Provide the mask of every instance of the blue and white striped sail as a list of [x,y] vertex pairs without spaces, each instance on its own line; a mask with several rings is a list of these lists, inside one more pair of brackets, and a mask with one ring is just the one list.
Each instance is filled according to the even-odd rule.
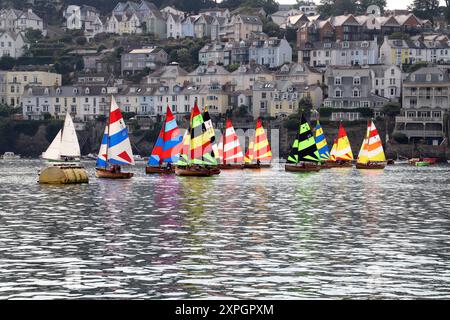
[[105,129],[102,139],[99,152],[98,153],[96,164],[96,167],[107,167],[107,151],[108,131],[108,126],[106,126]]
[[315,139],[317,147],[320,157],[321,160],[327,160],[330,158],[330,154],[326,139],[319,121],[318,120],[316,125],[315,132]]
[[[103,163],[103,167],[107,166],[102,161],[106,161],[106,164],[129,165],[134,165],[134,159],[128,133],[128,130],[123,119],[121,112],[113,96],[111,99],[111,108],[107,126],[104,137],[102,138],[102,142],[99,153],[97,163]],[[106,142],[105,140],[105,136],[106,134]]]

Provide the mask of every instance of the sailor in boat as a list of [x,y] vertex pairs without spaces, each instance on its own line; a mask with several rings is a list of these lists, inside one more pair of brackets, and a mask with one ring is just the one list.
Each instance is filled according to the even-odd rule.
[[257,164],[259,167],[261,163],[259,159],[257,160]]
[[121,171],[121,167],[118,165],[113,165],[111,169],[111,172],[114,173],[120,173]]

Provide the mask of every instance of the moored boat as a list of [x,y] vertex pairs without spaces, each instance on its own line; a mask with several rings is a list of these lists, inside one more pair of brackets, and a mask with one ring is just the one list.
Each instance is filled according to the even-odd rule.
[[309,124],[303,114],[302,114],[296,139],[294,141],[289,155],[285,167],[285,171],[296,172],[316,172],[320,170],[320,156],[317,147],[316,141],[309,125]]
[[356,169],[384,169],[387,163],[382,144],[380,137],[376,128],[373,121],[369,120],[367,128],[366,135],[363,141],[356,163]]
[[146,174],[175,174],[175,169],[172,164],[179,162],[178,161],[182,145],[182,137],[174,116],[173,115],[169,106],[167,106],[165,120],[156,141],[145,170]]
[[431,164],[430,162],[426,161],[417,161],[416,163],[415,161],[415,166],[421,167],[426,166],[430,166]]
[[127,179],[132,178],[134,174],[129,172],[125,172],[115,171],[118,169],[112,169],[114,168],[109,169],[101,168],[96,168],[96,172],[95,174],[97,178],[119,179]]
[[6,160],[16,160],[21,159],[21,156],[19,155],[17,155],[13,152],[5,152],[1,157],[1,159]]
[[42,158],[46,160],[54,163],[41,170],[39,174],[39,184],[65,184],[88,183],[88,175],[84,167],[78,163],[81,156],[80,148],[74,125],[71,117],[69,113],[67,113],[65,119],[63,128],[58,133],[46,151],[42,154]]
[[329,150],[327,141],[322,128],[318,119],[317,121],[314,134],[317,147],[321,161],[321,164],[320,169],[327,169],[332,167],[328,164],[330,159],[330,152]]
[[208,130],[204,131],[205,126],[203,117],[199,109],[196,100],[194,106],[191,112],[189,126],[189,130],[187,130],[183,138],[182,148],[175,172],[176,175],[183,176],[189,176],[206,177],[220,174],[220,170],[217,166],[217,161],[216,156],[213,150],[213,146],[211,134]]
[[248,148],[244,158],[244,169],[252,169],[271,168],[272,153],[268,139],[264,129],[260,118],[258,118],[256,124],[255,135],[250,139]]
[[123,119],[122,114],[113,96],[111,96],[110,110],[108,120],[101,143],[96,164],[96,178],[121,179],[128,179],[134,176],[132,173],[124,172],[121,171],[121,165],[133,165],[135,164],[127,128]]

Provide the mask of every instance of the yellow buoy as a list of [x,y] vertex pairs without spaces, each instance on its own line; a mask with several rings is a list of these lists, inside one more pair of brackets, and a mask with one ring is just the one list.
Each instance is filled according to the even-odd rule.
[[57,165],[53,166],[50,166],[42,170],[39,176],[39,184],[66,184],[87,183],[89,182],[88,175],[86,171],[83,167],[79,166],[70,166]]

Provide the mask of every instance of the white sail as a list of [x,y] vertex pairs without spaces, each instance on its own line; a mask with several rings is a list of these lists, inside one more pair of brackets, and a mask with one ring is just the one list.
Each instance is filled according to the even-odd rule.
[[79,143],[77,137],[76,131],[71,117],[68,112],[65,119],[63,131],[61,139],[60,153],[61,157],[80,157],[81,155]]
[[62,130],[59,130],[58,134],[56,136],[46,151],[43,153],[42,158],[48,160],[56,160],[56,161],[60,160],[60,152],[61,140]]

